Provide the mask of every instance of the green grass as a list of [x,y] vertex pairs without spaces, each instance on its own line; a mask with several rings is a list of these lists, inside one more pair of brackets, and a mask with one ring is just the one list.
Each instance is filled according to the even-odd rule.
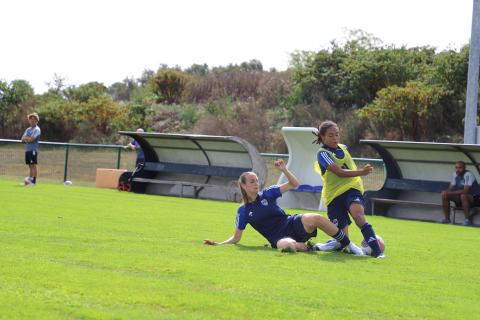
[[[240,245],[204,246],[201,239],[225,240],[234,232],[234,219],[238,204],[135,194],[86,187],[43,184],[33,187],[23,187],[16,181],[2,179],[0,186],[0,319],[453,319],[472,319],[480,316],[480,256],[478,249],[480,229],[374,217],[367,217],[386,242],[386,260],[335,253],[282,253],[263,246],[267,242],[248,226]],[[360,232],[352,227],[352,240],[360,244]],[[323,242],[328,238],[322,234],[316,239]]]

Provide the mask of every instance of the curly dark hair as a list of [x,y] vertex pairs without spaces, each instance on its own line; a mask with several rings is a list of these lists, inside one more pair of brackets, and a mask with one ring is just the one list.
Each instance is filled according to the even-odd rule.
[[312,133],[315,137],[314,142],[313,140],[312,144],[320,144],[322,143],[322,139],[321,136],[324,136],[327,130],[332,127],[334,126],[338,127],[338,126],[335,122],[328,120],[326,120],[321,123],[316,130],[312,131]]

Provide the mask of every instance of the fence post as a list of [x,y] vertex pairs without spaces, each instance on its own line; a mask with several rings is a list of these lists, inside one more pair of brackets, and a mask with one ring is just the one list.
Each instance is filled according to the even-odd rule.
[[117,169],[120,169],[121,155],[122,149],[124,148],[120,147],[118,149],[117,165]]
[[63,180],[64,182],[67,181],[68,166],[69,150],[69,144],[66,144],[65,160],[64,165],[64,178]]

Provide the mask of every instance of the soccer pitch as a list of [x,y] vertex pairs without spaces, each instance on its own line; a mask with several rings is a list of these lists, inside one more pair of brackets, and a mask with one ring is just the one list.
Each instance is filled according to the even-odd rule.
[[[480,241],[480,229],[374,217],[367,218],[386,242],[386,260],[338,253],[284,253],[265,247],[266,241],[249,226],[238,245],[206,246],[201,243],[203,239],[225,240],[233,233],[237,204],[232,203],[135,194],[87,187],[40,184],[34,187],[20,187],[20,181],[0,179],[0,319],[472,319],[480,316],[480,254],[478,248]],[[359,229],[351,227],[351,239],[359,245],[361,238]],[[329,238],[320,232],[317,241],[324,242]]]

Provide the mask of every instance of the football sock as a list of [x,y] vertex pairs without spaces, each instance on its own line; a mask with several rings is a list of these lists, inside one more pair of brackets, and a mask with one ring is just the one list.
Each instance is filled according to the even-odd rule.
[[372,250],[373,256],[376,257],[382,254],[380,248],[376,239],[376,236],[372,226],[368,223],[366,223],[361,227],[361,231],[365,240]]
[[341,243],[342,247],[342,248],[347,246],[350,242],[349,238],[348,237],[343,231],[344,230],[339,229],[337,233],[335,233],[332,237],[337,240],[337,241]]
[[33,183],[36,184],[36,177],[33,177],[32,180]]

